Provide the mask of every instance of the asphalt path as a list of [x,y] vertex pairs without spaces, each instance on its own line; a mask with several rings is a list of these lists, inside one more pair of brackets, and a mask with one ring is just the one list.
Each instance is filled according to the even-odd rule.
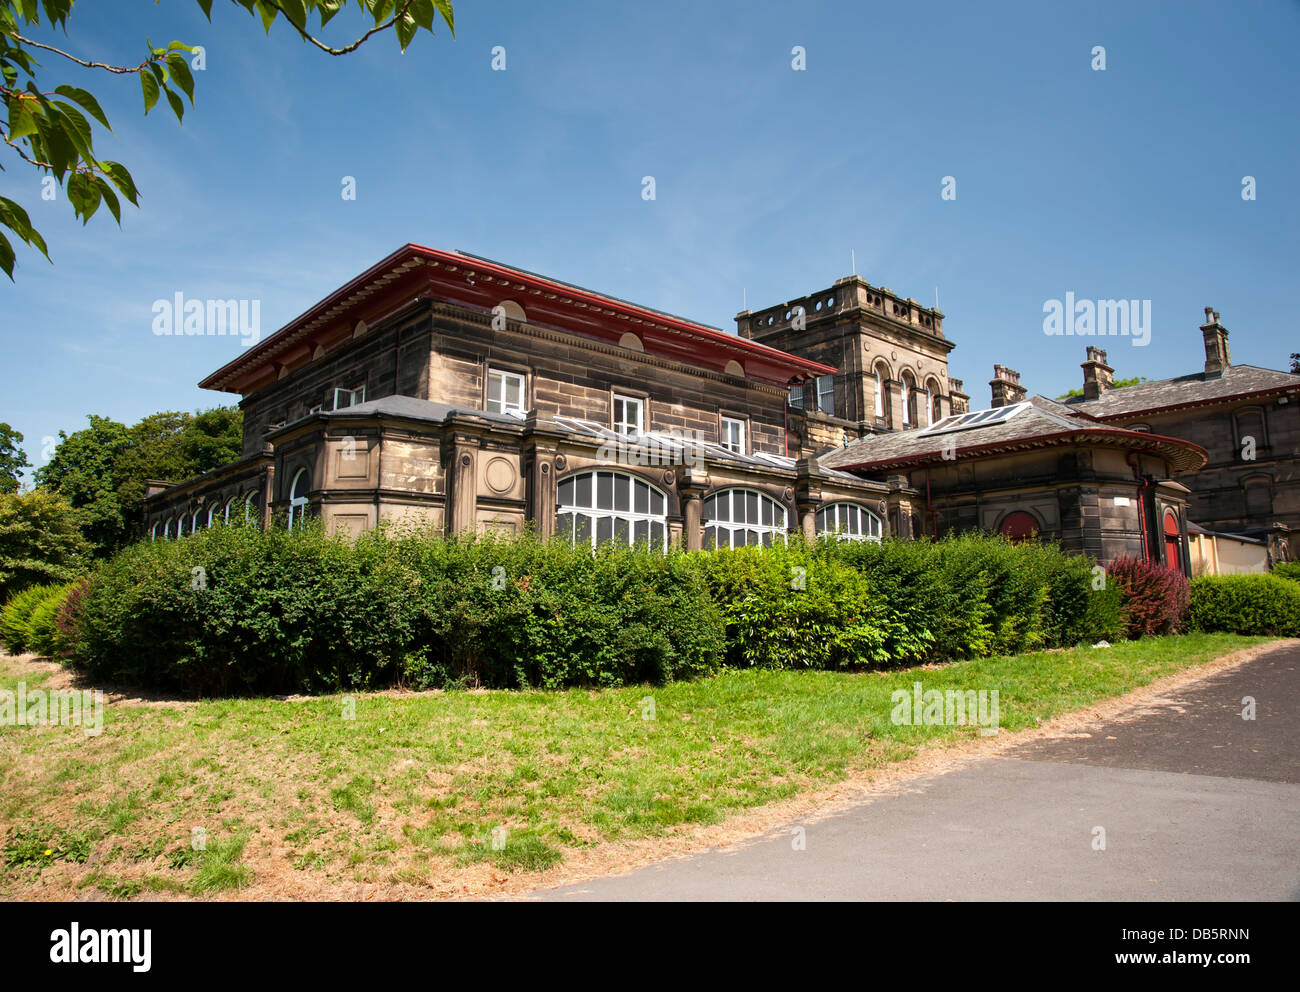
[[[1300,646],[1289,645],[1197,682],[1088,729],[1086,736],[1036,739],[948,772],[924,776],[819,820],[792,824],[747,843],[654,864],[621,876],[592,880],[534,893],[544,900],[1164,900],[1300,900]],[[1254,719],[1243,719],[1248,697],[1253,700]]]

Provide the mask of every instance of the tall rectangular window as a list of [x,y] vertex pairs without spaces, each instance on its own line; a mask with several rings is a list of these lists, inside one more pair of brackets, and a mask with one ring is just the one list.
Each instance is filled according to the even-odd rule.
[[789,386],[789,393],[788,404],[791,408],[798,409],[803,409],[804,401],[804,392],[802,383]]
[[613,429],[619,434],[640,434],[644,429],[643,404],[642,399],[615,394],[613,402]]
[[491,413],[508,414],[520,417],[525,416],[525,377],[521,374],[493,369],[489,369],[487,379],[486,411]]
[[745,421],[724,416],[721,419],[721,444],[725,447],[734,452],[741,454],[745,454]]
[[817,403],[819,411],[831,415],[835,415],[834,390],[834,375],[824,375],[817,378]]

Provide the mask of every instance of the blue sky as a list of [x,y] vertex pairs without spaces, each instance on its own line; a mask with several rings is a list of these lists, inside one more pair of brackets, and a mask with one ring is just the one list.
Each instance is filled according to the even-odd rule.
[[[208,60],[182,127],[162,106],[145,118],[137,81],[61,66],[49,55],[50,79],[95,87],[115,129],[97,140],[99,155],[127,163],[143,193],[139,210],[126,206],[120,230],[104,209],[83,229],[65,201],[42,202],[38,176],[4,148],[0,192],[24,204],[49,243],[54,265],[21,247],[15,284],[0,283],[0,338],[6,382],[0,417],[24,433],[30,461],[42,465],[41,438],[81,428],[92,411],[130,423],[155,410],[204,408],[238,398],[197,389],[196,382],[241,351],[237,338],[155,337],[152,303],[170,297],[260,299],[264,336],[406,241],[462,249],[731,330],[745,294],[754,310],[823,288],[849,272],[852,249],[860,276],[931,306],[937,289],[953,351],[949,369],[982,408],[995,361],[1019,369],[1029,390],[1055,396],[1079,384],[1085,339],[1043,334],[1043,302],[1064,297],[1151,299],[1151,344],[1104,340],[1117,376],[1162,377],[1200,369],[1202,306],[1213,304],[1230,330],[1233,361],[1282,368],[1300,343],[1292,322],[1300,227],[1298,3],[893,3],[459,3],[456,36],[422,34],[403,57],[387,35],[340,59],[303,45],[281,24],[269,36],[239,7],[217,0],[211,25],[188,0],[79,3],[61,47],[102,61],[139,62],[146,37],[205,45]],[[354,8],[331,23],[328,38],[349,36],[362,24]],[[1256,177],[1257,200],[1242,200],[1242,177]],[[506,71],[490,69],[495,45],[506,48]],[[791,69],[793,46],[805,47],[807,70]],[[941,199],[942,177],[956,178],[956,200]],[[356,177],[356,200],[341,198],[343,176]],[[1095,45],[1105,46],[1106,70],[1090,68]],[[656,177],[656,200],[640,196],[645,175]]]

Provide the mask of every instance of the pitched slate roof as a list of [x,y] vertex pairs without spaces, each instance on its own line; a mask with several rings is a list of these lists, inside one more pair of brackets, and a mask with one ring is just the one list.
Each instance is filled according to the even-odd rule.
[[1005,420],[952,431],[935,432],[928,428],[867,436],[819,458],[822,467],[877,472],[954,461],[990,454],[1076,443],[1089,443],[1147,451],[1167,460],[1174,473],[1198,469],[1207,462],[1207,452],[1200,445],[1174,438],[1106,426],[1086,415],[1077,415],[1063,404],[1036,395]]
[[1247,365],[1230,366],[1220,378],[1207,378],[1203,372],[1129,386],[1109,389],[1096,400],[1086,400],[1082,395],[1063,400],[1064,405],[1101,420],[1132,417],[1151,412],[1217,403],[1262,394],[1300,389],[1300,375]]

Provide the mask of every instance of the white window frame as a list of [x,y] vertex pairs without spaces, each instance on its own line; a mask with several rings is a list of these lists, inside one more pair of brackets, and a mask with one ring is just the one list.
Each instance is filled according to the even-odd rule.
[[[613,412],[612,422],[615,433],[627,435],[632,435],[644,433],[646,429],[644,413],[645,402],[643,398],[614,393],[612,406]],[[637,411],[635,429],[627,429],[633,425],[626,418],[627,411],[633,408]],[[620,408],[622,403],[624,419],[619,420]]]
[[910,407],[915,384],[909,388],[909,373],[904,372],[900,377],[902,409],[902,427],[907,428],[914,426]]
[[252,515],[252,502],[257,496],[257,491],[250,491],[245,497],[243,501],[245,522],[253,522]]
[[[829,374],[818,377],[816,381],[816,407],[819,412],[835,417],[834,376]],[[829,397],[829,409],[823,402],[824,397]]]
[[[787,541],[789,516],[785,505],[761,490],[733,487],[711,493],[704,499],[701,525],[704,531],[705,547],[710,547],[708,540],[708,530],[714,527],[716,534],[712,548],[730,548],[751,546],[747,538],[748,532],[755,532],[757,540],[752,546],[764,546],[774,543],[778,534],[783,544]],[[759,522],[737,521],[736,500],[740,498],[742,507],[746,507],[745,498],[750,495],[756,495]],[[761,523],[763,509],[766,504],[771,504],[773,520],[771,524]],[[726,500],[726,520],[719,519],[716,512],[724,496]],[[764,541],[764,536],[769,536],[772,540]],[[725,543],[721,538],[725,532],[726,538]],[[737,543],[738,534],[742,539]],[[743,516],[748,516],[747,509]]]
[[[742,455],[746,453],[746,429],[747,425],[744,419],[721,415],[720,420],[721,424],[720,441],[722,446],[734,452]],[[736,440],[731,439],[734,433]]]
[[833,536],[842,541],[869,541],[880,543],[883,536],[883,522],[879,516],[862,505],[845,501],[826,503],[815,512],[815,526],[817,535]]
[[[487,372],[486,399],[485,407],[488,413],[505,414],[522,418],[526,415],[527,389],[527,375],[496,368],[489,368]],[[511,404],[506,399],[506,385],[508,381],[517,381],[519,390],[519,404]],[[494,376],[500,384],[499,395],[494,397],[493,382]]]
[[[358,387],[351,389],[340,387],[335,387],[333,393],[333,410],[339,410],[358,405],[365,402],[365,383]],[[347,402],[340,403],[340,397],[346,398]]]
[[155,521],[151,527],[150,532],[150,540],[152,541],[156,540],[158,531],[160,525],[160,521]]
[[[669,532],[667,514],[669,503],[667,495],[662,489],[631,473],[604,469],[597,469],[577,473],[557,482],[557,536],[576,544],[578,540],[578,516],[586,516],[590,522],[588,539],[593,549],[598,545],[599,520],[612,519],[611,535],[618,535],[618,522],[626,523],[627,544],[632,547],[636,542],[636,523],[647,522],[646,532],[651,532],[656,524],[660,527],[662,539],[649,536],[650,547],[667,551]],[[599,476],[612,476],[611,495],[615,497],[619,479],[628,480],[629,509],[623,510],[599,506]],[[590,499],[584,505],[577,502],[578,478],[590,477]],[[647,511],[636,511],[637,486],[647,489]],[[558,490],[569,482],[573,483],[573,500],[565,504]],[[664,507],[658,514],[652,509],[657,501]],[[567,515],[572,517],[566,528],[562,518]]]
[[[293,477],[289,489],[288,529],[293,530],[296,526],[300,526],[306,514],[306,508],[309,504],[309,490],[301,496],[295,497],[293,493],[297,490],[299,480],[309,476],[306,467],[298,470]],[[306,485],[310,486],[309,478]]]
[[802,410],[804,406],[804,388],[802,383],[789,386],[788,404],[791,408]]
[[164,539],[172,539],[173,535],[172,530],[173,518],[169,517],[164,521],[163,534]]

